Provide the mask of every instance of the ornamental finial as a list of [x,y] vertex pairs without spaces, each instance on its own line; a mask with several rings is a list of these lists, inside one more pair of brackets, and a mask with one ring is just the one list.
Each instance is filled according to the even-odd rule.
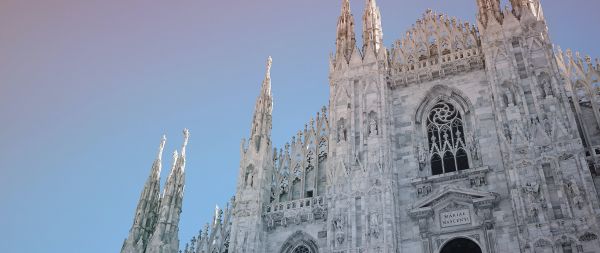
[[266,75],[269,79],[270,77],[270,75],[272,63],[272,58],[270,55],[267,60],[267,68]]
[[162,158],[162,156],[164,148],[166,141],[166,135],[163,134],[159,147],[159,151],[157,155],[157,160],[161,160]]

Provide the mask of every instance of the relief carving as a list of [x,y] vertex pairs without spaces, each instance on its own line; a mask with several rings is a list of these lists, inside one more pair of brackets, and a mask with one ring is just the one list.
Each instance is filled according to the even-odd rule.
[[337,215],[337,216],[333,218],[332,223],[335,239],[336,243],[337,241],[337,246],[339,246],[343,245],[345,238],[345,217],[344,217],[340,214]]
[[368,234],[366,234],[372,238],[377,239],[380,237],[381,229],[379,218],[380,218],[378,214],[379,213],[373,213],[369,215],[369,217]]
[[419,170],[423,171],[425,169],[428,157],[428,150],[424,147],[423,143],[419,143],[419,144],[417,147],[417,158],[419,165]]
[[566,182],[565,185],[566,186],[568,195],[570,196],[573,202],[580,210],[583,208],[584,204],[584,200],[580,190],[580,188],[575,181],[576,180],[571,179]]

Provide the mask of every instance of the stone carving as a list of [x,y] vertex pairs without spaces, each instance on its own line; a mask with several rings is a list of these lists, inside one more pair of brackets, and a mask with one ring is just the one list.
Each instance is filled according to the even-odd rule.
[[250,188],[254,187],[254,169],[251,167],[249,167],[246,172],[246,181],[244,182],[246,186],[246,187],[250,187]]
[[378,126],[376,120],[377,119],[371,118],[369,122],[368,133],[369,131],[369,136],[372,137],[378,135]]
[[523,188],[523,192],[524,192],[526,196],[526,200],[528,207],[527,212],[528,210],[528,214],[529,222],[537,222],[538,218],[539,210],[541,206],[539,205],[540,197],[540,187],[538,183],[536,182],[528,182]]
[[575,181],[576,180],[570,179],[572,180],[568,180],[565,184],[566,184],[567,192],[571,198],[572,202],[579,208],[577,209],[582,209],[584,204],[584,200],[579,187]]
[[333,218],[332,223],[334,233],[336,242],[338,246],[343,245],[345,238],[345,221],[344,217],[340,214]]
[[472,133],[468,133],[467,135],[468,147],[470,152],[473,159],[474,160],[480,160],[479,152],[478,147],[478,138]]
[[[480,45],[479,36],[477,30],[469,24],[461,22],[443,15],[436,14],[429,9],[418,22],[407,32],[405,37],[400,40],[396,41],[392,50],[392,65],[398,77],[397,81],[392,83],[395,86],[405,85],[416,82],[437,79],[447,75],[471,69],[477,69],[483,67],[483,62]],[[417,72],[421,75],[418,79],[412,76]],[[445,71],[438,71],[441,67]]]
[[512,92],[507,88],[505,89],[504,90],[504,98],[505,106],[507,107],[515,105]]
[[523,187],[523,191],[533,200],[537,198],[539,193],[540,187],[538,183],[536,182],[529,182]]
[[345,120],[343,118],[338,121],[337,132],[337,141],[339,142],[343,142],[347,141],[347,132]]
[[560,154],[559,159],[564,161],[567,160],[568,160],[574,157],[574,155],[569,153],[565,153],[561,155]]
[[479,187],[487,184],[485,174],[476,174],[469,177],[470,186],[473,187]]
[[546,73],[542,73],[539,77],[540,88],[542,89],[543,93],[544,96],[545,94],[545,97],[553,96],[553,92],[549,78],[547,74]]
[[423,143],[419,143],[419,144],[417,147],[417,158],[419,165],[419,170],[423,171],[425,169],[428,157],[428,152],[426,148],[424,147]]
[[371,213],[369,216],[368,236],[372,237],[370,238],[378,239],[380,235],[381,231],[380,232],[381,228],[379,221],[379,217],[378,213]]
[[417,186],[417,195],[419,198],[424,197],[428,195],[432,192],[432,185],[430,184],[422,184]]
[[505,139],[509,142],[511,142],[512,138],[511,128],[510,128],[508,124],[504,123],[506,124],[503,124],[503,132]]
[[585,233],[579,237],[579,240],[585,242],[591,241],[593,240],[597,240],[598,238],[599,237],[595,234],[590,232],[587,232]]

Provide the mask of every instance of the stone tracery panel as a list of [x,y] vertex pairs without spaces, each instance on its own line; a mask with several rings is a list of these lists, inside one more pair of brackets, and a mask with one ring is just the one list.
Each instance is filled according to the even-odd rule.
[[468,155],[467,156],[464,134],[464,125],[462,117],[459,111],[450,103],[444,101],[440,101],[432,108],[429,114],[426,125],[429,148],[429,156],[432,175],[437,175],[460,170],[464,170],[469,168]]

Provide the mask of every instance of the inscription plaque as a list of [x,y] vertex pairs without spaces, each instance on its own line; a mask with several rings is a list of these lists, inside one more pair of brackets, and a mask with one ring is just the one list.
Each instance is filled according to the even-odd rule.
[[469,224],[471,224],[471,219],[470,210],[468,209],[460,209],[462,210],[458,210],[447,212],[441,213],[440,216],[440,223],[442,228],[462,225]]

